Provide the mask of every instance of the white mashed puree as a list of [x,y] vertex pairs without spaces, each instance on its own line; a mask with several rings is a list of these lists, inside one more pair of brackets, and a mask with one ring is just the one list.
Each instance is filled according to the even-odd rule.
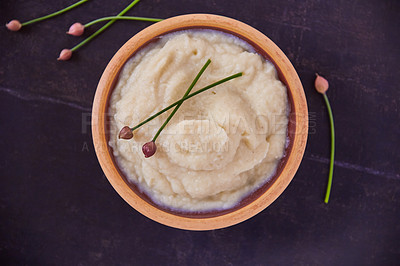
[[[110,107],[111,121],[109,145],[113,148],[114,155],[119,166],[130,181],[134,183],[157,203],[171,209],[186,211],[205,211],[226,209],[233,207],[243,198],[268,181],[275,172],[279,161],[283,157],[286,143],[289,106],[286,88],[278,78],[275,67],[258,54],[245,42],[225,33],[209,30],[192,30],[168,34],[140,51],[126,63],[111,97]],[[208,58],[212,61],[192,91],[193,92],[223,78],[242,71],[243,75],[196,96],[184,102],[157,140],[157,153],[149,158],[145,158],[141,150],[142,145],[151,140],[170,112],[170,110],[134,132],[134,136],[131,140],[118,139],[119,130],[126,125],[133,126],[181,98]]]

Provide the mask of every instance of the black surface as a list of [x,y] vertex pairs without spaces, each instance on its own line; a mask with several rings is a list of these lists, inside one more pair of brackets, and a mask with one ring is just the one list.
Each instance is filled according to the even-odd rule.
[[[304,85],[310,112],[310,135],[304,159],[293,181],[281,196],[268,208],[250,220],[226,229],[204,232],[192,232],[173,229],[149,220],[128,206],[113,189],[103,174],[94,153],[89,124],[91,104],[98,81],[107,63],[122,44],[150,23],[142,22],[118,22],[94,41],[85,46],[67,62],[56,62],[60,49],[71,47],[83,38],[66,36],[65,32],[74,21],[86,22],[98,17],[119,13],[130,1],[91,1],[68,13],[53,19],[27,27],[16,33],[0,28],[0,122],[1,128],[0,151],[0,265],[151,265],[155,264],[246,265],[400,265],[400,157],[399,153],[400,51],[400,1],[296,1],[292,0],[282,1],[159,1],[143,0],[127,14],[165,18],[186,13],[214,13],[236,18],[260,30],[272,39],[287,55],[297,70]],[[322,202],[327,178],[329,150],[329,126],[323,98],[313,90],[314,72],[322,73],[330,82],[329,96],[335,116],[337,148],[333,189],[329,206]],[[0,1],[0,25],[14,18],[24,21],[71,4],[70,0],[41,1]]]

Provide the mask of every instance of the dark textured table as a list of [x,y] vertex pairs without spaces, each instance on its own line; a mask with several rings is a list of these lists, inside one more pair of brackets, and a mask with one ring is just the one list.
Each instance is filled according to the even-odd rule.
[[[310,134],[304,158],[294,179],[282,195],[268,208],[248,221],[226,229],[204,232],[190,232],[167,227],[152,221],[138,213],[122,200],[107,181],[97,161],[91,138],[90,121],[91,106],[97,83],[107,63],[122,44],[150,23],[122,21],[116,23],[103,34],[74,54],[70,62],[55,61],[61,49],[70,48],[83,38],[67,36],[65,32],[74,21],[86,22],[98,17],[116,14],[129,4],[130,0],[118,1],[92,0],[69,13],[25,28],[15,33],[0,28],[0,122],[1,128],[0,151],[0,265],[152,265],[156,264],[247,265],[400,265],[400,157],[399,153],[400,117],[399,111],[400,95],[400,1],[310,1],[261,1],[257,0],[239,1],[175,1],[143,0],[127,14],[164,18],[187,13],[215,13],[238,19],[260,30],[273,40],[287,55],[297,70],[304,86],[310,113]],[[315,71],[329,79],[331,87],[328,93],[335,116],[337,148],[333,189],[330,204],[324,205],[323,200],[327,179],[329,156],[329,125],[323,98],[312,88]],[[72,4],[72,0],[38,1],[0,1],[0,25],[14,18],[24,21]]]

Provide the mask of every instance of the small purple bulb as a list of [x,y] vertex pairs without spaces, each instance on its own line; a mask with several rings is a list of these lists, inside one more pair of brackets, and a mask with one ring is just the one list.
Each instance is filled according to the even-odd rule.
[[130,139],[134,136],[133,135],[131,128],[127,126],[124,126],[119,133],[119,134],[118,138],[121,139]]
[[156,145],[154,141],[150,141],[152,142],[148,142],[143,145],[142,150],[145,156],[145,158],[148,158],[154,155],[157,149]]

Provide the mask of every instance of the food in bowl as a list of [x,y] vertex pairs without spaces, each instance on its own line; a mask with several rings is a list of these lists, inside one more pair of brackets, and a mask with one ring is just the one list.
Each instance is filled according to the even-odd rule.
[[[293,178],[302,160],[307,140],[308,124],[308,111],[303,87],[294,67],[284,53],[265,35],[248,25],[234,19],[210,14],[189,14],[166,19],[148,27],[136,34],[122,46],[109,62],[99,82],[93,102],[92,115],[92,132],[93,142],[99,162],[109,182],[120,196],[137,211],[149,218],[159,223],[176,228],[190,230],[209,230],[222,228],[234,225],[249,219],[266,208],[280,196]],[[111,97],[120,74],[128,60],[135,55],[148,44],[169,33],[189,29],[213,29],[231,34],[248,42],[261,55],[272,62],[276,68],[279,78],[286,86],[289,105],[289,120],[287,130],[287,141],[284,157],[280,160],[275,174],[264,184],[244,198],[236,205],[230,209],[198,212],[186,212],[175,209],[168,209],[163,205],[155,203],[147,194],[139,190],[139,185],[129,181],[126,175],[122,173],[121,167],[116,161],[112,148],[109,144],[110,138],[109,107],[111,103]],[[200,91],[197,85],[191,94]],[[191,103],[187,101],[183,105]]]
[[[279,79],[274,65],[255,52],[249,44],[234,36],[219,31],[192,29],[166,34],[138,51],[124,66],[110,98],[109,113],[112,117],[110,122],[109,141],[116,162],[126,178],[150,197],[155,203],[168,209],[187,212],[205,212],[215,210],[224,210],[234,207],[243,199],[265,183],[275,174],[279,161],[283,158],[287,142],[287,133],[289,108],[287,90]],[[141,152],[142,145],[151,140],[170,112],[165,113],[149,123],[136,130],[131,140],[118,139],[119,130],[127,125],[133,126],[181,98],[197,73],[208,58],[213,60],[193,89],[195,91],[220,79],[238,72],[243,72],[243,76],[225,83],[185,101],[157,140],[158,149],[155,155],[146,159]]]

